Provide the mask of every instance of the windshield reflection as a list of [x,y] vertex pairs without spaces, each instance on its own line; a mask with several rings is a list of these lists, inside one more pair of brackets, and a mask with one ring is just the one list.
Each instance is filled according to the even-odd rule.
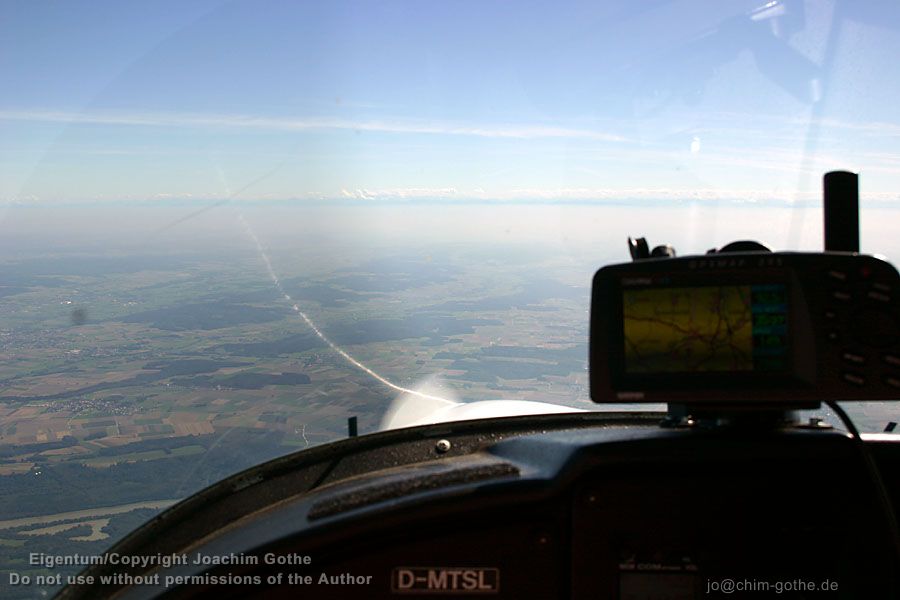
[[[321,4],[205,0],[197,3],[62,5],[32,4],[5,11],[0,23],[0,71],[6,84],[0,112],[0,509],[0,577],[23,568],[30,552],[97,554],[159,510],[235,472],[281,455],[344,438],[351,416],[363,435],[390,425],[399,399],[417,410],[441,402],[456,416],[478,401],[543,403],[580,410],[598,410],[588,399],[587,346],[590,279],[599,266],[628,260],[627,236],[666,241],[684,255],[750,238],[777,250],[821,250],[821,174],[837,168],[861,172],[861,251],[896,259],[900,124],[897,115],[900,9],[893,3],[775,1],[527,4],[469,4],[332,2]],[[862,431],[881,432],[898,414],[888,404],[847,406]],[[26,598],[49,588],[3,587],[3,597]],[[659,405],[609,406],[601,409],[660,410]]]

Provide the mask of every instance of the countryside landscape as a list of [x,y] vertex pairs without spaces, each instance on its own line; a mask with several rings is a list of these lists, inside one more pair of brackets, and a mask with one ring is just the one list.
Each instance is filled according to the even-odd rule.
[[[348,417],[358,417],[360,434],[377,431],[381,418],[398,393],[347,360],[318,336],[293,307],[292,302],[339,348],[396,386],[413,389],[425,384],[454,400],[515,399],[551,402],[589,409],[587,359],[589,286],[593,268],[617,258],[613,250],[502,241],[494,245],[457,243],[304,243],[289,236],[270,236],[261,244],[239,237],[231,241],[130,245],[21,245],[0,266],[0,577],[52,573],[28,562],[30,553],[97,554],[164,508],[223,478],[269,459],[346,437]],[[880,431],[892,417],[886,405],[853,406],[854,417],[864,431]],[[25,598],[54,587],[11,586],[3,594]],[[76,573],[79,567],[63,567],[53,572]]]

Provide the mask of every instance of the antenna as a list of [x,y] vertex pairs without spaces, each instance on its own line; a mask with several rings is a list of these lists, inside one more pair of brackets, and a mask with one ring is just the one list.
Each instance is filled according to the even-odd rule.
[[824,193],[824,247],[825,251],[859,252],[859,199],[858,174],[845,171],[833,171],[825,174],[823,179]]

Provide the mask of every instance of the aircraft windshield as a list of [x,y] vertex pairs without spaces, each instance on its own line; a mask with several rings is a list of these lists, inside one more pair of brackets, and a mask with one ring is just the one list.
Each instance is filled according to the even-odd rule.
[[[525,400],[596,410],[588,398],[587,341],[591,275],[601,265],[628,260],[627,235],[673,245],[681,256],[753,238],[776,250],[822,250],[821,175],[837,168],[861,173],[861,251],[900,258],[900,71],[900,6],[895,2],[782,1],[686,2],[278,2],[203,0],[196,2],[6,3],[0,10],[0,516],[0,596],[25,599],[54,588],[9,585],[9,573],[45,572],[28,562],[30,553],[96,554],[164,507],[247,466],[346,436],[348,417],[357,417],[361,434],[375,431],[398,396],[427,401]],[[847,405],[862,431],[880,431],[899,416],[891,404]]]

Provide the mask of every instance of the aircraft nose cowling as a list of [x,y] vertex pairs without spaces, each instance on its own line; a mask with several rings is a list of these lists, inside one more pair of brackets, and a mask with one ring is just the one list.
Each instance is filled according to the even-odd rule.
[[583,409],[541,402],[512,400],[490,400],[465,403],[442,400],[423,399],[406,393],[394,400],[382,420],[380,429],[385,430],[444,422],[526,415],[581,412],[585,412]]

